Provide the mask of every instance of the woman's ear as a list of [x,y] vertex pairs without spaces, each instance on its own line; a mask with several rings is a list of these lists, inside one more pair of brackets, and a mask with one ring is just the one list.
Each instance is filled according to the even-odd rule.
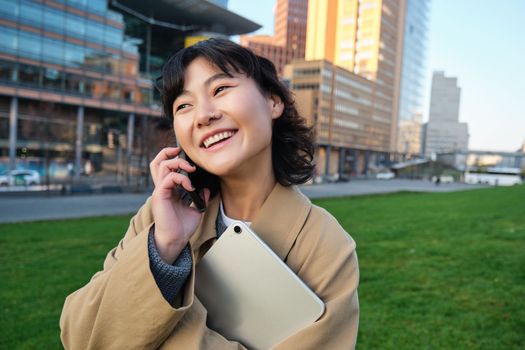
[[270,97],[271,111],[272,119],[275,119],[280,118],[284,111],[284,103],[281,98],[277,95],[271,95]]

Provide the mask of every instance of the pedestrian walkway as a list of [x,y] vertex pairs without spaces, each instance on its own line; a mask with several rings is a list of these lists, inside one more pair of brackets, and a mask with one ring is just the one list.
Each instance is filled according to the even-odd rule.
[[[0,197],[0,223],[61,219],[113,215],[129,215],[136,212],[145,201],[150,194],[95,194],[93,195],[54,196],[47,197],[43,196],[31,197]],[[301,190],[310,198],[349,196],[405,191],[420,192],[448,192],[485,187],[487,186],[460,184],[456,183],[436,185],[428,181],[412,180],[400,180],[396,179],[387,181],[375,180],[356,180],[345,183],[336,183],[301,186]]]

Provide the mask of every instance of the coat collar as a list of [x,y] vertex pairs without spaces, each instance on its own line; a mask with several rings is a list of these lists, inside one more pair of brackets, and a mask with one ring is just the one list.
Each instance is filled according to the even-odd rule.
[[[262,240],[266,242],[279,257],[284,261],[290,250],[305,222],[311,209],[311,203],[309,199],[301,193],[296,186],[290,186],[286,187],[277,183],[263,204],[257,216],[253,221],[251,227],[258,235]],[[209,201],[208,207],[194,235],[192,236],[191,243],[195,249],[199,249],[200,246],[208,240],[216,238],[215,222],[219,210],[220,196],[218,195]]]

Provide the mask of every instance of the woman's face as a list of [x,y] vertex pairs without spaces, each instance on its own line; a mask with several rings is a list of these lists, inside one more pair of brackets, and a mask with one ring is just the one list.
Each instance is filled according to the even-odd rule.
[[220,176],[234,176],[266,170],[260,167],[271,167],[272,121],[282,114],[284,106],[280,98],[273,96],[264,96],[258,88],[255,81],[242,74],[235,73],[230,77],[204,58],[197,58],[190,63],[185,72],[183,93],[173,103],[174,126],[175,132],[180,145],[195,163],[211,173]]

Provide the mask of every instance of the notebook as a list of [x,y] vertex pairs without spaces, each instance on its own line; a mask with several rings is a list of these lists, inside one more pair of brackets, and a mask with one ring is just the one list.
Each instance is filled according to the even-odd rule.
[[197,264],[195,274],[196,278],[195,293],[208,312],[207,326],[230,340],[236,340],[250,349],[268,349],[303,328],[315,322],[324,313],[324,302],[304,284],[298,276],[244,223],[236,223],[229,226],[217,241]]

